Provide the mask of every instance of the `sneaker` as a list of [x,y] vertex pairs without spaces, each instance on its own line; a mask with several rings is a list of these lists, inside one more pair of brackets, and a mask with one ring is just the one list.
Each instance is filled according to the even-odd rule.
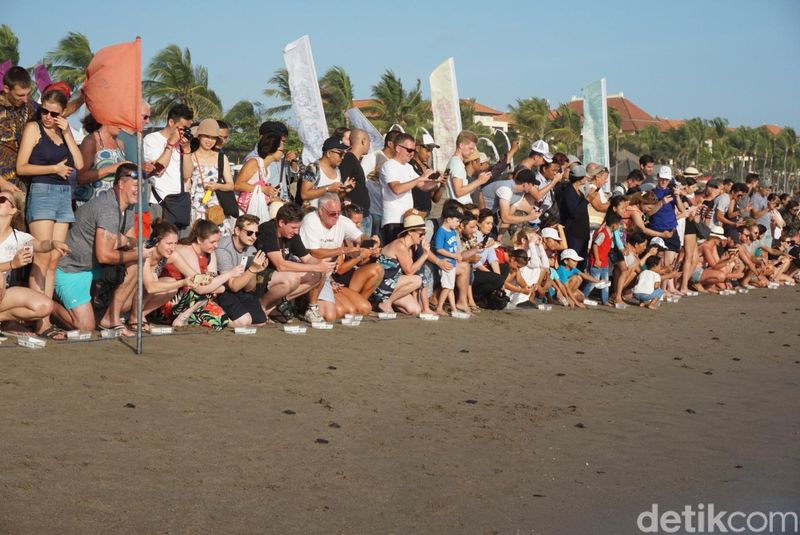
[[320,314],[317,306],[311,305],[313,306],[309,306],[303,318],[309,323],[321,323],[325,322],[324,317]]

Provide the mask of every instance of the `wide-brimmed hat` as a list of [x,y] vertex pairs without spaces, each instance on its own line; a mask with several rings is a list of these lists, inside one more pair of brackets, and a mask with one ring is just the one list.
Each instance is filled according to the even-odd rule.
[[415,211],[406,215],[403,221],[403,230],[399,233],[402,235],[410,231],[415,230],[425,230],[426,226],[424,218]]
[[215,119],[209,118],[201,121],[198,126],[192,129],[195,136],[203,135],[211,137],[219,137],[219,127],[218,123]]
[[715,237],[721,239],[726,239],[724,227],[717,225],[711,225],[710,230],[709,237]]
[[684,177],[696,177],[700,175],[700,171],[696,168],[691,166],[684,169],[683,174]]

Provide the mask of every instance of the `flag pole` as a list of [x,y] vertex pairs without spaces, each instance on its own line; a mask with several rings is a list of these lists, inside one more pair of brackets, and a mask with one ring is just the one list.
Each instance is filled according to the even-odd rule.
[[142,342],[142,336],[144,320],[142,316],[143,310],[143,270],[144,266],[143,257],[143,213],[142,190],[144,182],[143,178],[142,163],[143,154],[142,145],[142,132],[137,130],[137,174],[139,186],[138,190],[137,215],[137,294],[136,304],[137,316],[136,341],[136,354],[141,355],[143,351]]

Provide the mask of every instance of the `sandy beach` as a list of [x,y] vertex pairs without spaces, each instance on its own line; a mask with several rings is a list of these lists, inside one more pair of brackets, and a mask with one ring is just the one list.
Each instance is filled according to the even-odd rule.
[[145,356],[138,357],[121,341],[53,344],[41,351],[14,348],[12,339],[0,345],[0,534],[157,533],[637,533],[636,517],[654,504],[679,511],[685,504],[712,503],[719,509],[750,511],[798,510],[800,499],[800,289],[784,288],[733,296],[702,296],[664,305],[660,311],[626,309],[484,312],[472,319],[366,321],[361,326],[292,336],[268,326],[254,336],[197,332],[145,339]]

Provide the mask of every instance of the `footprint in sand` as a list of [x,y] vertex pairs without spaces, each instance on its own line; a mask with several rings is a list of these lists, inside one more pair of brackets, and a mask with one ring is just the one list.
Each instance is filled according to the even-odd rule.
[[705,371],[704,374],[707,375],[713,375],[713,372],[711,371]]
[[336,422],[331,422],[328,427],[332,428],[337,429],[341,428],[341,425]]
[[330,442],[326,439],[322,438],[317,438],[316,440],[315,438],[315,443],[320,444],[327,444]]
[[126,408],[136,408],[136,405],[132,403],[127,403],[123,406]]
[[584,424],[579,422],[580,423],[575,424],[575,426],[574,427],[582,429],[586,427]]
[[473,399],[464,400],[466,401],[464,402],[468,404],[473,404],[473,405],[478,403],[478,401]]
[[287,415],[295,415],[296,413],[296,412],[290,409],[285,409],[287,410],[283,410],[282,412]]
[[690,414],[696,414],[696,411],[690,408],[688,408],[684,411]]

